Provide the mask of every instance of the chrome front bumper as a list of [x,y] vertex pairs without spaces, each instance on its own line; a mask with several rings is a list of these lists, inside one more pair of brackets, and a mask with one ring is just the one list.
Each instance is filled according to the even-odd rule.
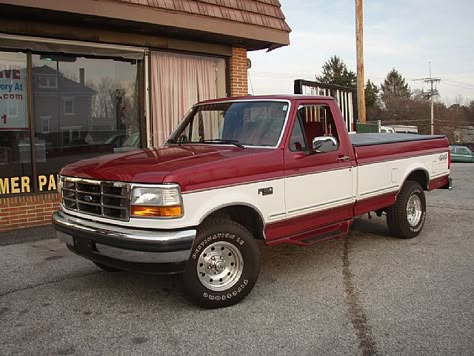
[[[196,229],[178,230],[171,231],[129,228],[101,223],[69,215],[61,211],[53,213],[53,221],[58,237],[66,243],[68,248],[80,255],[93,261],[121,269],[148,272],[152,272],[149,265],[158,264],[176,264],[183,263],[188,260],[196,234]],[[163,272],[175,272],[172,270]]]

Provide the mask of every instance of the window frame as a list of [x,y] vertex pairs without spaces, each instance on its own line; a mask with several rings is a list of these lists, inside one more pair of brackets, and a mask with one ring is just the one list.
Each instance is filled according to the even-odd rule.
[[[64,96],[63,98],[62,96],[63,106],[63,112],[64,116],[71,116],[75,115],[75,106],[74,97],[70,96]],[[66,108],[68,103],[72,104],[71,105],[71,111],[67,111]]]
[[[58,88],[57,81],[57,77],[49,76],[45,75],[41,75],[38,82],[38,87],[42,89],[56,89]],[[44,84],[42,83],[42,79],[44,79],[46,80],[46,84]]]
[[[47,89],[53,90],[58,89],[58,81],[57,77],[44,75],[44,79],[41,81],[37,79],[33,82],[34,78],[33,73],[33,56],[43,54],[43,52],[26,49],[1,48],[0,53],[6,53],[11,52],[21,54],[25,59],[23,64],[25,68],[25,121],[28,126],[24,129],[20,129],[26,132],[25,139],[31,142],[41,141],[41,135],[50,133],[51,129],[54,129],[54,123],[51,117],[35,115],[34,109],[36,106],[33,100],[33,95],[34,87],[44,90]],[[144,133],[141,129],[146,126],[144,111],[148,110],[146,102],[147,93],[143,88],[147,85],[146,80],[145,66],[146,56],[144,51],[143,57],[139,59],[133,60],[136,65],[137,94],[136,109],[138,131],[140,143],[142,141]],[[0,198],[21,195],[49,193],[52,191],[40,191],[38,185],[38,177],[44,173],[39,173],[40,164],[44,161],[37,161],[42,157],[41,152],[37,152],[37,144],[29,146],[29,158],[25,164],[28,172],[22,175],[30,177],[31,188],[28,192],[14,193],[11,192],[0,195]],[[62,139],[63,134],[68,136],[67,140],[69,144],[75,140],[80,139],[86,127],[67,127],[66,133],[60,133]],[[62,106],[63,116],[68,117],[75,115],[76,107],[74,98],[67,98]],[[8,117],[16,117],[20,116],[20,102],[6,107],[6,113]],[[0,166],[3,166],[15,163],[15,162],[5,161],[8,157],[8,151],[12,149],[0,147]],[[93,55],[93,54],[82,53],[77,55],[85,58],[119,60],[123,60],[121,56],[110,57]],[[72,110],[67,111],[65,105],[72,105]],[[58,113],[61,114],[61,108]],[[4,176],[10,178],[10,175]]]
[[[338,150],[341,145],[341,140],[335,119],[335,116],[332,107],[326,103],[311,103],[299,102],[295,115],[296,117],[291,130],[290,141],[297,121],[302,129],[307,151],[313,151],[312,141],[316,137],[322,137],[326,136],[335,138],[338,144]],[[316,135],[311,138],[311,142],[309,142],[310,137],[308,137],[305,124],[311,122],[317,122],[321,123],[322,135]],[[290,143],[288,146],[290,152],[303,152],[305,151],[291,150]],[[305,116],[301,116],[300,109],[305,109]],[[321,112],[323,108],[325,112]]]
[[[48,115],[44,116],[40,115],[41,125],[41,133],[46,134],[50,133],[51,123],[51,115]],[[47,122],[47,130],[44,130],[44,123]]]
[[[285,114],[280,132],[275,144],[273,145],[254,145],[240,142],[236,142],[245,147],[272,149],[277,149],[282,144],[284,135],[289,122],[290,115],[292,108],[292,102],[287,99],[268,99],[261,98],[252,100],[247,99],[243,100],[235,99],[237,100],[223,100],[213,103],[200,103],[196,105],[189,111],[185,117],[173,132],[168,136],[167,144],[174,144],[172,141],[174,140],[180,144],[210,144],[205,142],[181,142],[178,137],[188,131],[188,138],[195,133],[195,130],[200,130],[194,126],[199,126],[199,119],[196,115],[198,111],[203,112],[208,110],[201,110],[200,107],[205,106],[227,104],[233,105],[234,104],[254,102],[254,103],[265,102],[273,103],[273,102],[286,104]],[[218,143],[221,145],[226,145],[231,146],[235,144],[231,143]],[[220,126],[218,131],[222,134]],[[221,121],[219,125],[223,124]]]

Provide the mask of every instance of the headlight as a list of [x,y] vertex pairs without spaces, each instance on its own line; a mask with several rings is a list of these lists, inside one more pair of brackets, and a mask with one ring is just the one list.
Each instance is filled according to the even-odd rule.
[[138,217],[154,217],[177,218],[183,216],[183,208],[181,195],[179,187],[175,185],[169,185],[171,186],[149,187],[134,187],[132,191],[131,200],[131,216]]

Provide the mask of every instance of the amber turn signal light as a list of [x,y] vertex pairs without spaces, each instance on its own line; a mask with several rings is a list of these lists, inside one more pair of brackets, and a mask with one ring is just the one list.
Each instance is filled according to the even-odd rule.
[[181,206],[169,206],[165,207],[149,206],[145,206],[137,205],[131,207],[131,215],[138,217],[180,217],[184,214]]

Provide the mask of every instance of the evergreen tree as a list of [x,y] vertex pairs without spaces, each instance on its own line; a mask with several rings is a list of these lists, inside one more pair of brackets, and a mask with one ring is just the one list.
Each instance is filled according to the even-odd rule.
[[402,75],[395,69],[392,69],[388,74],[383,84],[381,84],[382,97],[384,100],[388,98],[394,98],[407,99],[411,97],[411,92],[409,87]]
[[366,108],[372,107],[375,107],[377,104],[377,102],[379,91],[378,87],[373,83],[369,79],[366,84],[365,91]]
[[382,85],[381,83],[381,95],[384,105],[384,109],[381,117],[382,123],[410,125],[417,125],[422,122],[414,122],[411,120],[424,120],[424,117],[422,117],[425,113],[419,110],[422,107],[424,107],[425,103],[416,101],[411,98],[411,91],[402,75],[397,70],[392,69],[388,74]]
[[369,79],[366,84],[365,90],[366,110],[366,117],[368,121],[377,120],[379,119],[381,111],[379,104],[379,90],[377,86],[372,82]]
[[316,77],[316,80],[322,83],[332,84],[349,87],[355,88],[356,86],[357,78],[355,73],[347,69],[347,67],[340,57],[336,56],[332,56],[329,60],[325,62],[322,68],[322,74]]

